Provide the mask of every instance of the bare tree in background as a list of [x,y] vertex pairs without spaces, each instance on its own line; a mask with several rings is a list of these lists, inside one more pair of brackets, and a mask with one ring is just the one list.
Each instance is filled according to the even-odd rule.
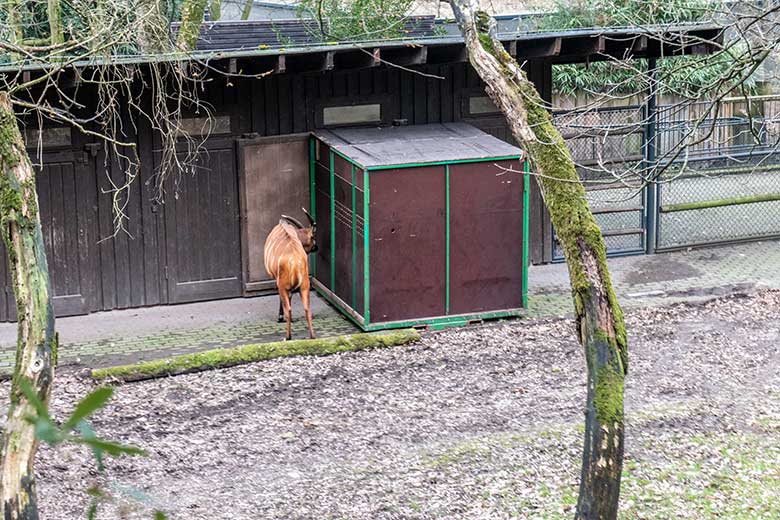
[[[19,116],[65,123],[105,141],[112,156],[125,166],[125,182],[111,181],[116,233],[124,230],[126,193],[139,170],[133,142],[126,141],[121,115],[125,106],[150,122],[163,138],[163,160],[157,176],[158,197],[168,176],[186,171],[199,143],[181,131],[181,111],[184,106],[197,106],[208,114],[197,98],[198,67],[190,67],[184,75],[175,63],[153,63],[146,68],[122,64],[121,55],[131,49],[137,52],[172,53],[167,27],[156,0],[71,3],[68,24],[64,23],[58,0],[47,0],[46,17],[35,17],[36,2],[7,2],[3,7],[0,29],[0,52],[19,68],[17,73],[5,73],[0,79],[0,222],[9,260],[18,316],[17,352],[11,389],[11,400],[0,452],[0,517],[7,520],[39,518],[33,466],[38,443],[34,426],[28,419],[36,415],[36,402],[47,405],[51,393],[57,357],[57,344],[52,307],[52,292],[42,234],[34,170],[19,125]],[[98,64],[82,69],[76,82],[95,91],[98,106],[94,114],[84,115],[78,96],[65,92],[60,83],[63,78],[73,78],[73,66],[86,60]],[[199,30],[203,13],[197,0],[186,0],[187,22]],[[183,159],[176,153],[175,145],[183,136],[192,146]],[[196,40],[185,32],[177,52],[192,50]],[[152,90],[152,105],[145,104],[136,84],[145,84]],[[34,391],[38,400],[32,403],[21,389],[25,381]]]

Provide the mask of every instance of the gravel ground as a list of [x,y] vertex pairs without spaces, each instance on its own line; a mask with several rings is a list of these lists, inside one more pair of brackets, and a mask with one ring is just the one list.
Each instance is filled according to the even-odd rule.
[[[570,518],[576,498],[581,444],[584,388],[583,357],[567,320],[521,321],[428,334],[417,345],[319,358],[287,358],[247,366],[121,386],[111,404],[93,420],[99,435],[145,447],[150,455],[109,460],[107,477],[98,477],[88,451],[78,447],[42,448],[37,465],[43,519],[84,519],[87,499],[83,491],[99,478],[108,486],[134,486],[177,519],[285,519]],[[767,291],[747,297],[732,297],[697,306],[677,306],[631,312],[628,317],[632,371],[627,386],[627,452],[621,517],[625,519],[695,518],[764,519],[780,517],[780,355],[780,292]],[[80,374],[60,374],[51,406],[56,417],[63,418],[90,386]],[[149,518],[149,514],[121,499],[101,507],[101,518]],[[2,385],[0,396],[5,403],[8,386]]]

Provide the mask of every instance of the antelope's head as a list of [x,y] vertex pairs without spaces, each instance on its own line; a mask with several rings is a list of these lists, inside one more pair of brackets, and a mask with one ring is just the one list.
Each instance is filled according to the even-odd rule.
[[316,222],[305,208],[301,208],[309,220],[310,226],[305,228],[301,223],[301,222],[294,218],[286,215],[282,215],[283,218],[291,223],[295,226],[298,237],[304,249],[307,253],[316,252],[318,248],[316,244]]

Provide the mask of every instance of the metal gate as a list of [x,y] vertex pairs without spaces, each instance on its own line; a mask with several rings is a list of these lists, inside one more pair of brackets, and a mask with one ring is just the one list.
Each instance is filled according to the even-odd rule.
[[[554,114],[556,125],[563,133],[586,189],[589,205],[603,233],[609,256],[679,249],[701,245],[738,242],[780,236],[780,155],[780,96],[758,96],[750,99],[738,98],[723,100],[716,117],[706,118],[711,102],[685,102],[659,106],[655,120],[649,122],[643,105],[558,112]],[[647,176],[645,169],[652,166],[662,171],[659,182],[643,186],[642,178]],[[557,240],[553,239],[553,261],[561,261],[563,256]],[[694,143],[676,154],[678,146],[686,139]]]
[[[597,109],[560,111],[553,114],[556,125],[565,139],[586,189],[588,203],[602,231],[609,256],[617,256],[645,253],[647,246],[647,227],[653,220],[648,208],[649,188],[637,188],[635,179],[630,178],[644,166],[645,156],[645,146],[644,107],[635,105]],[[553,261],[563,261],[563,253],[553,230],[552,251]]]

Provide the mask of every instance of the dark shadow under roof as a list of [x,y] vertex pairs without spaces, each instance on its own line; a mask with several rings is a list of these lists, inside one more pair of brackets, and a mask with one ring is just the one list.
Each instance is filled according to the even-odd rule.
[[496,138],[466,123],[446,123],[439,124],[381,127],[351,127],[316,131],[315,135],[339,153],[366,168],[416,164],[445,163],[463,161],[474,161],[501,158],[518,158],[523,154],[520,149]]

